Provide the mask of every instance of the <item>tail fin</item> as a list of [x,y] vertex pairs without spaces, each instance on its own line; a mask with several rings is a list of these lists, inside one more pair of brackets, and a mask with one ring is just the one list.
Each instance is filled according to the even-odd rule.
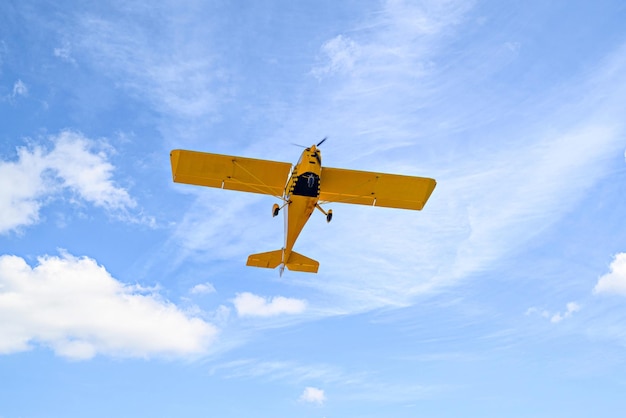
[[282,264],[284,264],[289,270],[294,271],[317,273],[320,264],[315,260],[306,257],[298,253],[292,251],[289,258],[285,263],[283,260],[283,255],[284,251],[282,249],[263,253],[253,254],[249,256],[246,265],[250,266],[266,268],[275,268]]

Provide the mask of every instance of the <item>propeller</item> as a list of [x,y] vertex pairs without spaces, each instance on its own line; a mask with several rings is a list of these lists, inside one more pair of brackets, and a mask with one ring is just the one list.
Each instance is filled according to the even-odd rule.
[[[328,138],[328,136],[325,136],[317,145],[316,143],[316,147],[318,147],[324,143]],[[309,147],[299,144],[295,143],[291,143],[291,145],[300,147],[301,148],[307,148]]]

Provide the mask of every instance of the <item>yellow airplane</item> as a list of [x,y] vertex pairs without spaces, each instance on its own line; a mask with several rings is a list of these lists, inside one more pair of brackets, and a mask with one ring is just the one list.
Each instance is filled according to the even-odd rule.
[[295,167],[289,163],[199,152],[186,150],[172,150],[170,156],[174,182],[271,195],[283,201],[282,207],[275,203],[271,212],[275,218],[284,207],[285,225],[285,243],[283,249],[250,255],[247,261],[248,266],[271,268],[281,267],[281,275],[285,268],[294,271],[317,273],[319,266],[318,262],[292,250],[295,242],[315,208],[325,214],[328,222],[333,218],[332,210],[325,211],[320,205],[328,202],[347,203],[417,210],[421,210],[436,186],[436,180],[428,178],[323,167],[319,147],[326,139],[305,149]]

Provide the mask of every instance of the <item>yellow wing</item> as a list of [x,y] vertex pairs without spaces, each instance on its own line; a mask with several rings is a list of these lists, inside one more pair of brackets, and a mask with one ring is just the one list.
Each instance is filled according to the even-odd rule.
[[408,176],[341,169],[324,167],[321,171],[319,200],[323,201],[380,206],[384,207],[421,210],[428,200],[436,185],[436,180],[429,178]]
[[170,154],[173,178],[175,182],[248,192],[282,196],[292,165],[288,163],[214,154],[183,150],[173,150]]

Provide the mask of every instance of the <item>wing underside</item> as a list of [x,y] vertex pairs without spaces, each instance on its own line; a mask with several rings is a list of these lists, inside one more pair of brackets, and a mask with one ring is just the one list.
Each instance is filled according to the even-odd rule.
[[429,178],[408,176],[351,170],[323,167],[320,182],[320,201],[357,204],[416,210],[421,210],[428,200],[436,185],[436,180]]
[[208,153],[184,150],[173,150],[170,154],[173,179],[175,182],[240,191],[265,194],[282,197],[287,179],[291,169],[291,164],[287,163]]

